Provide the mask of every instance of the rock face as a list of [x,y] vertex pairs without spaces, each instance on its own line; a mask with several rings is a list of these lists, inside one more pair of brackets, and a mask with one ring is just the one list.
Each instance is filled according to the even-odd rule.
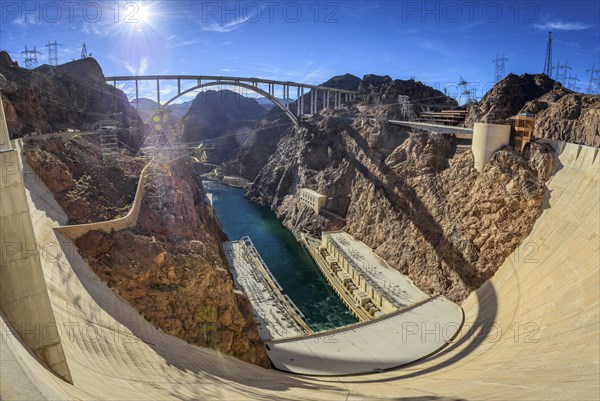
[[399,95],[407,95],[414,106],[418,106],[426,99],[429,106],[441,106],[442,108],[455,107],[459,104],[453,99],[445,95],[441,92],[418,81],[412,80],[393,80],[388,76],[365,75],[362,80],[358,89],[359,95],[363,95],[365,104],[380,103],[384,104],[397,103]]
[[[362,105],[371,104],[386,105],[374,111],[372,117],[383,117],[391,119],[401,119],[401,109],[397,102],[400,94],[407,95],[415,102],[414,106],[418,107],[420,100],[427,99],[433,106],[448,107],[457,107],[457,102],[434,89],[414,80],[393,80],[388,76],[365,75],[362,80],[351,73],[334,77],[320,85],[326,87],[358,91],[363,100]],[[266,118],[247,139],[241,148],[235,160],[224,167],[225,171],[252,180],[266,164],[270,156],[274,153],[281,138],[290,128],[289,121],[280,110],[275,109],[270,111]],[[323,104],[323,93],[319,91],[317,99],[320,108]],[[310,92],[304,95],[305,107],[309,106]],[[389,128],[396,132],[404,132],[405,137],[405,130],[398,128]],[[289,106],[293,113],[296,109],[296,102]],[[321,111],[320,114],[326,114],[331,111]],[[383,148],[390,145],[381,144]]]
[[[497,152],[480,175],[475,171],[470,151],[455,155],[456,147],[450,140],[441,136],[393,131],[394,127],[350,108],[324,114],[287,133],[280,141],[277,150],[257,177],[248,195],[251,199],[271,207],[288,228],[297,234],[306,229],[313,232],[342,228],[370,246],[393,266],[409,276],[422,289],[432,294],[440,293],[455,301],[460,301],[489,278],[529,232],[541,210],[547,177],[553,160],[552,149],[534,143],[525,159],[507,148]],[[327,210],[319,215],[300,204],[297,194],[301,187],[308,187],[328,196]]]
[[600,146],[600,95],[588,95],[574,92],[565,88],[544,74],[531,75],[527,74],[520,76],[509,74],[506,78],[499,82],[483,97],[479,103],[471,106],[465,125],[472,126],[475,121],[501,120],[525,112],[533,113],[536,120],[533,135],[537,138],[545,138],[573,142],[596,147]]
[[271,156],[277,149],[277,145],[280,139],[287,130],[291,129],[292,124],[287,116],[280,110],[275,108],[268,113],[275,116],[271,118],[260,121],[252,131],[248,135],[246,139],[240,148],[236,158],[224,166],[224,171],[228,174],[239,176],[252,181],[267,162]]
[[270,364],[254,322],[252,308],[247,298],[234,287],[220,243],[225,238],[218,225],[203,202],[204,194],[201,181],[190,173],[192,167],[182,161],[171,166],[163,165],[157,172],[144,200],[137,226],[133,229],[109,234],[98,232],[92,232],[77,240],[77,245],[94,270],[111,288],[135,307],[145,318],[164,331],[197,345],[208,347],[257,365],[268,368]]
[[[256,176],[260,170],[264,167],[271,156],[276,150],[280,139],[293,125],[283,111],[276,107],[273,107],[264,118],[250,133],[240,148],[236,158],[223,167],[224,172],[242,177],[252,181]],[[351,90],[357,90],[360,84],[361,79],[351,74],[344,74],[332,78],[320,85],[324,87]],[[321,108],[324,100],[323,92],[318,92],[317,101]],[[311,96],[310,91],[304,95],[305,104],[308,105]],[[289,105],[291,111],[295,114],[297,105],[295,101]]]
[[240,147],[253,127],[268,113],[256,100],[242,96],[235,92],[227,90],[217,91],[211,90],[198,94],[183,120],[183,141],[194,143],[209,140],[215,145],[207,154],[210,162],[219,164],[235,157]]
[[141,120],[134,109],[130,106],[127,97],[122,91],[107,84],[99,64],[92,58],[81,59],[54,67],[44,65],[32,70],[20,68],[17,63],[12,61],[6,52],[0,52],[0,72],[5,78],[0,83],[10,137],[19,137],[32,132],[53,132],[69,128],[85,130],[91,129],[94,123],[104,120],[117,120],[122,128],[117,133],[119,140],[131,150],[138,150],[144,136],[144,128]]
[[118,155],[103,160],[99,147],[92,142],[74,139],[65,143],[58,137],[48,139],[26,142],[24,148],[26,160],[51,191],[60,205],[69,217],[71,225],[108,220],[126,215],[133,201],[140,173],[144,164],[139,160],[123,155]]
[[[102,280],[156,326],[191,343],[216,349],[224,353],[264,367],[270,366],[264,347],[258,335],[249,301],[243,294],[235,290],[221,246],[225,237],[203,200],[205,195],[199,178],[191,166],[180,159],[176,164],[158,167],[147,187],[137,225],[133,229],[110,233],[91,232],[75,241],[79,251]],[[143,162],[124,154],[110,160],[101,158],[98,147],[84,139],[74,139],[64,144],[60,138],[27,142],[25,149],[26,159],[53,193],[73,224],[110,219],[127,213],[132,204]]]
[[535,113],[536,120],[533,133],[535,137],[552,139],[578,143],[590,146],[600,147],[600,95],[589,95],[577,93],[570,93],[564,90],[550,92],[536,99],[526,103],[520,111]]
[[551,91],[555,88],[564,91],[569,91],[561,87],[560,83],[556,82],[544,74],[524,74],[520,76],[511,73],[489,90],[478,103],[471,107],[465,125],[469,127],[473,126],[474,122],[492,120],[502,120],[515,115],[519,112],[526,102],[533,100]]

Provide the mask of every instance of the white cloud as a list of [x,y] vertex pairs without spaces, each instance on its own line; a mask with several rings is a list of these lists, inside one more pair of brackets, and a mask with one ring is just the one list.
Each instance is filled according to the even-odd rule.
[[122,65],[133,75],[144,75],[148,67],[148,57],[143,57],[138,67],[133,66],[126,61],[121,61]]
[[558,20],[553,21],[549,21],[542,23],[533,25],[536,29],[541,30],[561,30],[565,31],[582,30],[590,28],[590,26],[586,24],[577,22],[566,22]]
[[141,61],[139,69],[140,73],[140,75],[144,75],[148,67],[148,57],[143,57]]
[[237,19],[226,23],[218,23],[214,22],[200,28],[204,31],[212,32],[225,33],[233,31],[237,29],[244,23],[250,19],[248,15],[247,17],[241,19]]

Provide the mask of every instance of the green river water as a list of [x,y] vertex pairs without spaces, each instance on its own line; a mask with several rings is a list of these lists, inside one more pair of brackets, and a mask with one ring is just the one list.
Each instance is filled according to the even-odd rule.
[[270,209],[257,205],[243,197],[244,190],[228,187],[216,182],[204,181],[205,191],[213,194],[213,204],[223,229],[230,240],[238,240],[245,236],[249,236],[270,270],[284,291],[305,315],[305,321],[315,331],[319,331],[339,327],[358,321],[348,310],[328,284],[308,252],[281,223]]

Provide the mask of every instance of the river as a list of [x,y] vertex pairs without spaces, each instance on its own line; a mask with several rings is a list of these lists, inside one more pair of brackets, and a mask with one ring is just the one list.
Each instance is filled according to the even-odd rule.
[[206,192],[213,194],[213,204],[223,229],[230,240],[238,240],[245,236],[249,236],[270,270],[284,291],[305,315],[305,321],[315,332],[340,327],[358,321],[349,311],[328,284],[308,252],[282,224],[270,209],[257,205],[243,197],[243,189],[232,188],[213,181],[203,181]]

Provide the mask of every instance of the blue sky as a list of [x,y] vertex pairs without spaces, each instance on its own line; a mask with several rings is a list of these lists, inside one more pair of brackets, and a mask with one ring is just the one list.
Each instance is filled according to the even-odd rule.
[[[25,46],[38,48],[40,64],[48,61],[46,43],[56,40],[63,45],[59,49],[59,62],[79,58],[82,41],[102,66],[105,75],[160,74],[191,74],[249,76],[312,83],[320,83],[335,75],[350,73],[360,76],[371,73],[403,79],[414,78],[453,94],[460,76],[471,82],[479,97],[493,84],[494,66],[492,62],[497,54],[506,56],[506,73],[537,73],[543,70],[548,30],[554,31],[553,61],[568,62],[570,75],[579,77],[578,88],[584,92],[588,85],[588,71],[594,63],[600,69],[600,9],[597,1],[276,1],[269,2],[177,1],[105,1],[69,3],[44,1],[30,2],[1,0],[0,5],[0,47],[23,65],[21,53]],[[163,85],[161,99],[175,91],[174,85]],[[154,86],[143,87],[142,95],[150,97]]]

